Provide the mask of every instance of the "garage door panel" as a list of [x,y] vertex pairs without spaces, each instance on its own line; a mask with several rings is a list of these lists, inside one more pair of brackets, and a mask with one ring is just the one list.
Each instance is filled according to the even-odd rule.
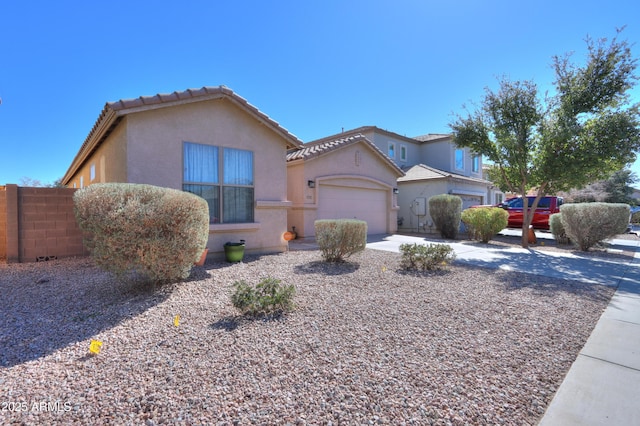
[[462,195],[458,195],[462,200],[462,210],[464,210],[472,206],[482,204],[482,199],[480,196]]
[[338,219],[345,218],[363,220],[367,222],[368,233],[372,234],[387,233],[387,193],[383,190],[378,190],[347,187],[341,187],[325,185],[320,185],[318,204],[318,219]]

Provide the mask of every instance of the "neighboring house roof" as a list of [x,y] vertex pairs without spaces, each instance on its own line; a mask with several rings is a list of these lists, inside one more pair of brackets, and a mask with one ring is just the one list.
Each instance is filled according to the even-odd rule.
[[313,141],[311,142],[313,143],[331,140],[335,140],[341,138],[346,138],[350,136],[354,136],[360,134],[370,131],[377,133],[382,134],[398,139],[402,139],[414,143],[418,142],[415,139],[373,126],[362,126],[355,129],[345,131]]
[[395,163],[374,144],[361,134],[330,140],[323,139],[305,144],[297,149],[289,150],[286,157],[287,162],[292,162],[298,160],[308,160],[347,146],[358,143],[363,143],[367,146],[386,163],[397,172],[398,176],[404,176],[404,171],[398,167]]
[[157,94],[153,96],[142,96],[138,98],[106,103],[103,109],[62,180],[62,184],[67,184],[70,179],[86,160],[102,143],[124,116],[128,114],[190,103],[224,98],[232,102],[280,135],[287,141],[287,148],[298,147],[302,145],[302,141],[264,113],[237,94],[225,86],[203,87],[199,89],[189,89],[168,94]]
[[414,137],[410,137],[373,126],[362,126],[351,130],[343,131],[340,133],[329,136],[313,141],[314,143],[323,141],[334,140],[340,138],[344,138],[372,131],[373,132],[391,137],[397,139],[404,140],[411,143],[419,143],[447,140],[452,138],[452,134],[427,134]]
[[398,182],[411,182],[438,179],[448,179],[448,178],[460,180],[472,183],[487,185],[494,185],[489,181],[451,173],[427,166],[423,164],[413,166],[407,170],[405,176],[398,179]]
[[412,139],[414,139],[421,142],[429,142],[445,140],[453,138],[451,134],[427,134],[425,135],[416,136]]

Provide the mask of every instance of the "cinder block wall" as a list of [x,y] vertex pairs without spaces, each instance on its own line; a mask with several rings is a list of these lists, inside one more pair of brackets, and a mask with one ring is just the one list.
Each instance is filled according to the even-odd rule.
[[0,186],[0,261],[5,261],[7,256],[6,250],[7,246],[6,241],[7,214],[6,203],[6,189],[4,186]]
[[7,262],[29,262],[42,261],[65,257],[89,255],[87,249],[83,246],[82,234],[76,222],[74,214],[73,195],[76,189],[68,188],[40,188],[18,187],[14,185],[5,185],[5,206],[0,205],[5,221],[4,231],[5,235],[4,251]]

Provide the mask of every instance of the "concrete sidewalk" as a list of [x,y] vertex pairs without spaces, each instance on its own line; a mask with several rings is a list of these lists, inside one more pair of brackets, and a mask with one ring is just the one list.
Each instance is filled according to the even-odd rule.
[[[495,268],[611,286],[617,289],[613,297],[555,395],[539,424],[544,426],[559,425],[640,425],[640,403],[636,400],[640,386],[640,240],[621,240],[609,240],[610,251],[633,250],[636,254],[632,260],[623,257],[599,258],[577,254],[523,249],[487,244],[441,241],[452,246],[457,256],[456,262],[491,268]],[[367,248],[397,252],[402,243],[432,243],[432,237],[428,241],[423,237],[395,235],[369,236]],[[292,249],[318,249],[313,240],[290,242]],[[547,238],[551,238],[550,234],[536,233],[540,242]]]
[[637,397],[640,386],[640,253],[636,251],[635,258],[621,278],[616,292],[569,371],[539,424],[544,426],[559,425],[640,425],[640,404]]

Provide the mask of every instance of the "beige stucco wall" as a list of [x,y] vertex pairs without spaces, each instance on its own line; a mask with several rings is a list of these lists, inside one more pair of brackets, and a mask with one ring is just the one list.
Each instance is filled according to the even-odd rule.
[[247,252],[269,252],[286,250],[286,243],[282,236],[287,229],[287,208],[291,205],[287,202],[286,155],[286,140],[227,99],[218,99],[132,114],[128,116],[127,134],[130,142],[127,154],[127,170],[129,182],[150,184],[177,189],[182,189],[183,167],[183,141],[254,151],[254,178],[256,207],[254,224],[212,224],[208,247],[212,256],[222,253],[224,243],[245,240]]
[[[356,143],[308,160],[295,162],[288,165],[288,196],[293,204],[289,212],[288,219],[289,231],[294,225],[299,237],[314,236],[314,223],[318,216],[318,208],[323,201],[319,197],[321,185],[339,186],[343,188],[350,188],[356,191],[360,188],[369,188],[383,191],[387,194],[385,212],[387,219],[387,228],[386,232],[391,233],[397,231],[397,210],[395,196],[392,189],[396,186],[397,172],[365,143]],[[364,208],[380,210],[380,205],[364,206]],[[308,180],[315,181],[315,188],[309,188],[307,184]]]
[[[127,182],[127,146],[126,142],[127,130],[127,117],[125,117],[107,138],[89,158],[73,177],[67,186],[70,187],[81,188],[81,175],[83,178],[83,186],[87,186],[93,183],[116,182]],[[95,168],[95,177],[92,181],[90,171],[92,164]]]
[[245,240],[247,252],[269,252],[286,250],[286,243],[282,236],[286,230],[288,204],[286,190],[286,140],[227,99],[219,99],[129,114],[127,118],[126,133],[129,141],[126,158],[128,181],[134,183],[145,183],[169,188],[182,189],[183,170],[183,141],[249,150],[254,152],[255,223],[246,224],[210,224],[209,249],[211,256],[222,255],[226,241]]
[[421,147],[421,151],[420,162],[431,167],[465,176],[482,179],[482,158],[480,157],[478,172],[473,172],[472,165],[474,154],[469,148],[463,148],[464,152],[464,170],[455,169],[455,153],[457,146],[452,142],[448,140],[437,141],[424,143]]
[[313,202],[315,193],[314,189],[308,187],[305,172],[305,165],[301,159],[296,162],[287,164],[287,190],[288,198],[292,204],[287,213],[287,218],[288,230],[292,231],[294,226],[297,234],[301,237],[305,235],[305,232],[309,232],[313,235],[312,227],[307,229],[305,226],[305,216],[315,217],[316,204]]
[[[379,132],[374,129],[369,129],[363,132],[364,137],[365,136],[384,153],[389,156],[389,144],[392,143],[395,145],[395,156],[390,159],[396,163],[399,167],[403,168],[418,164],[420,163],[420,145],[417,141],[394,136],[390,134]],[[401,158],[401,147],[405,147],[407,151],[405,160]]]
[[[422,181],[399,182],[399,187],[398,202],[399,208],[398,217],[403,219],[403,224],[398,228],[402,231],[413,232],[435,232],[435,227],[430,229],[429,225],[433,223],[428,208],[428,199],[433,196],[443,194],[448,194],[457,195],[464,199],[472,197],[478,197],[478,203],[483,204],[487,202],[487,187],[482,185],[455,179],[431,179]],[[419,217],[414,213],[416,208],[411,205],[419,198],[426,200],[426,216]]]
[[[403,219],[403,224],[399,227],[400,231],[413,232],[434,232],[435,230],[428,225],[433,223],[428,211],[428,200],[431,196],[447,193],[449,188],[446,180],[442,179],[411,182],[399,182],[399,186],[398,202],[399,208],[398,217]],[[418,199],[423,199],[426,206],[426,216],[419,216],[415,214],[416,209],[412,204]]]
[[142,183],[182,190],[183,166],[183,141],[249,150],[254,151],[255,222],[248,224],[210,224],[209,251],[211,257],[222,257],[225,242],[246,240],[246,253],[284,251],[288,247],[283,237],[287,225],[287,210],[291,204],[287,201],[286,186],[286,140],[247,112],[227,99],[217,99],[130,113],[122,120],[100,147],[83,166],[70,182],[70,187],[75,182],[79,188],[80,176],[84,176],[85,187],[90,183],[90,164],[96,164],[96,182],[119,182]]

